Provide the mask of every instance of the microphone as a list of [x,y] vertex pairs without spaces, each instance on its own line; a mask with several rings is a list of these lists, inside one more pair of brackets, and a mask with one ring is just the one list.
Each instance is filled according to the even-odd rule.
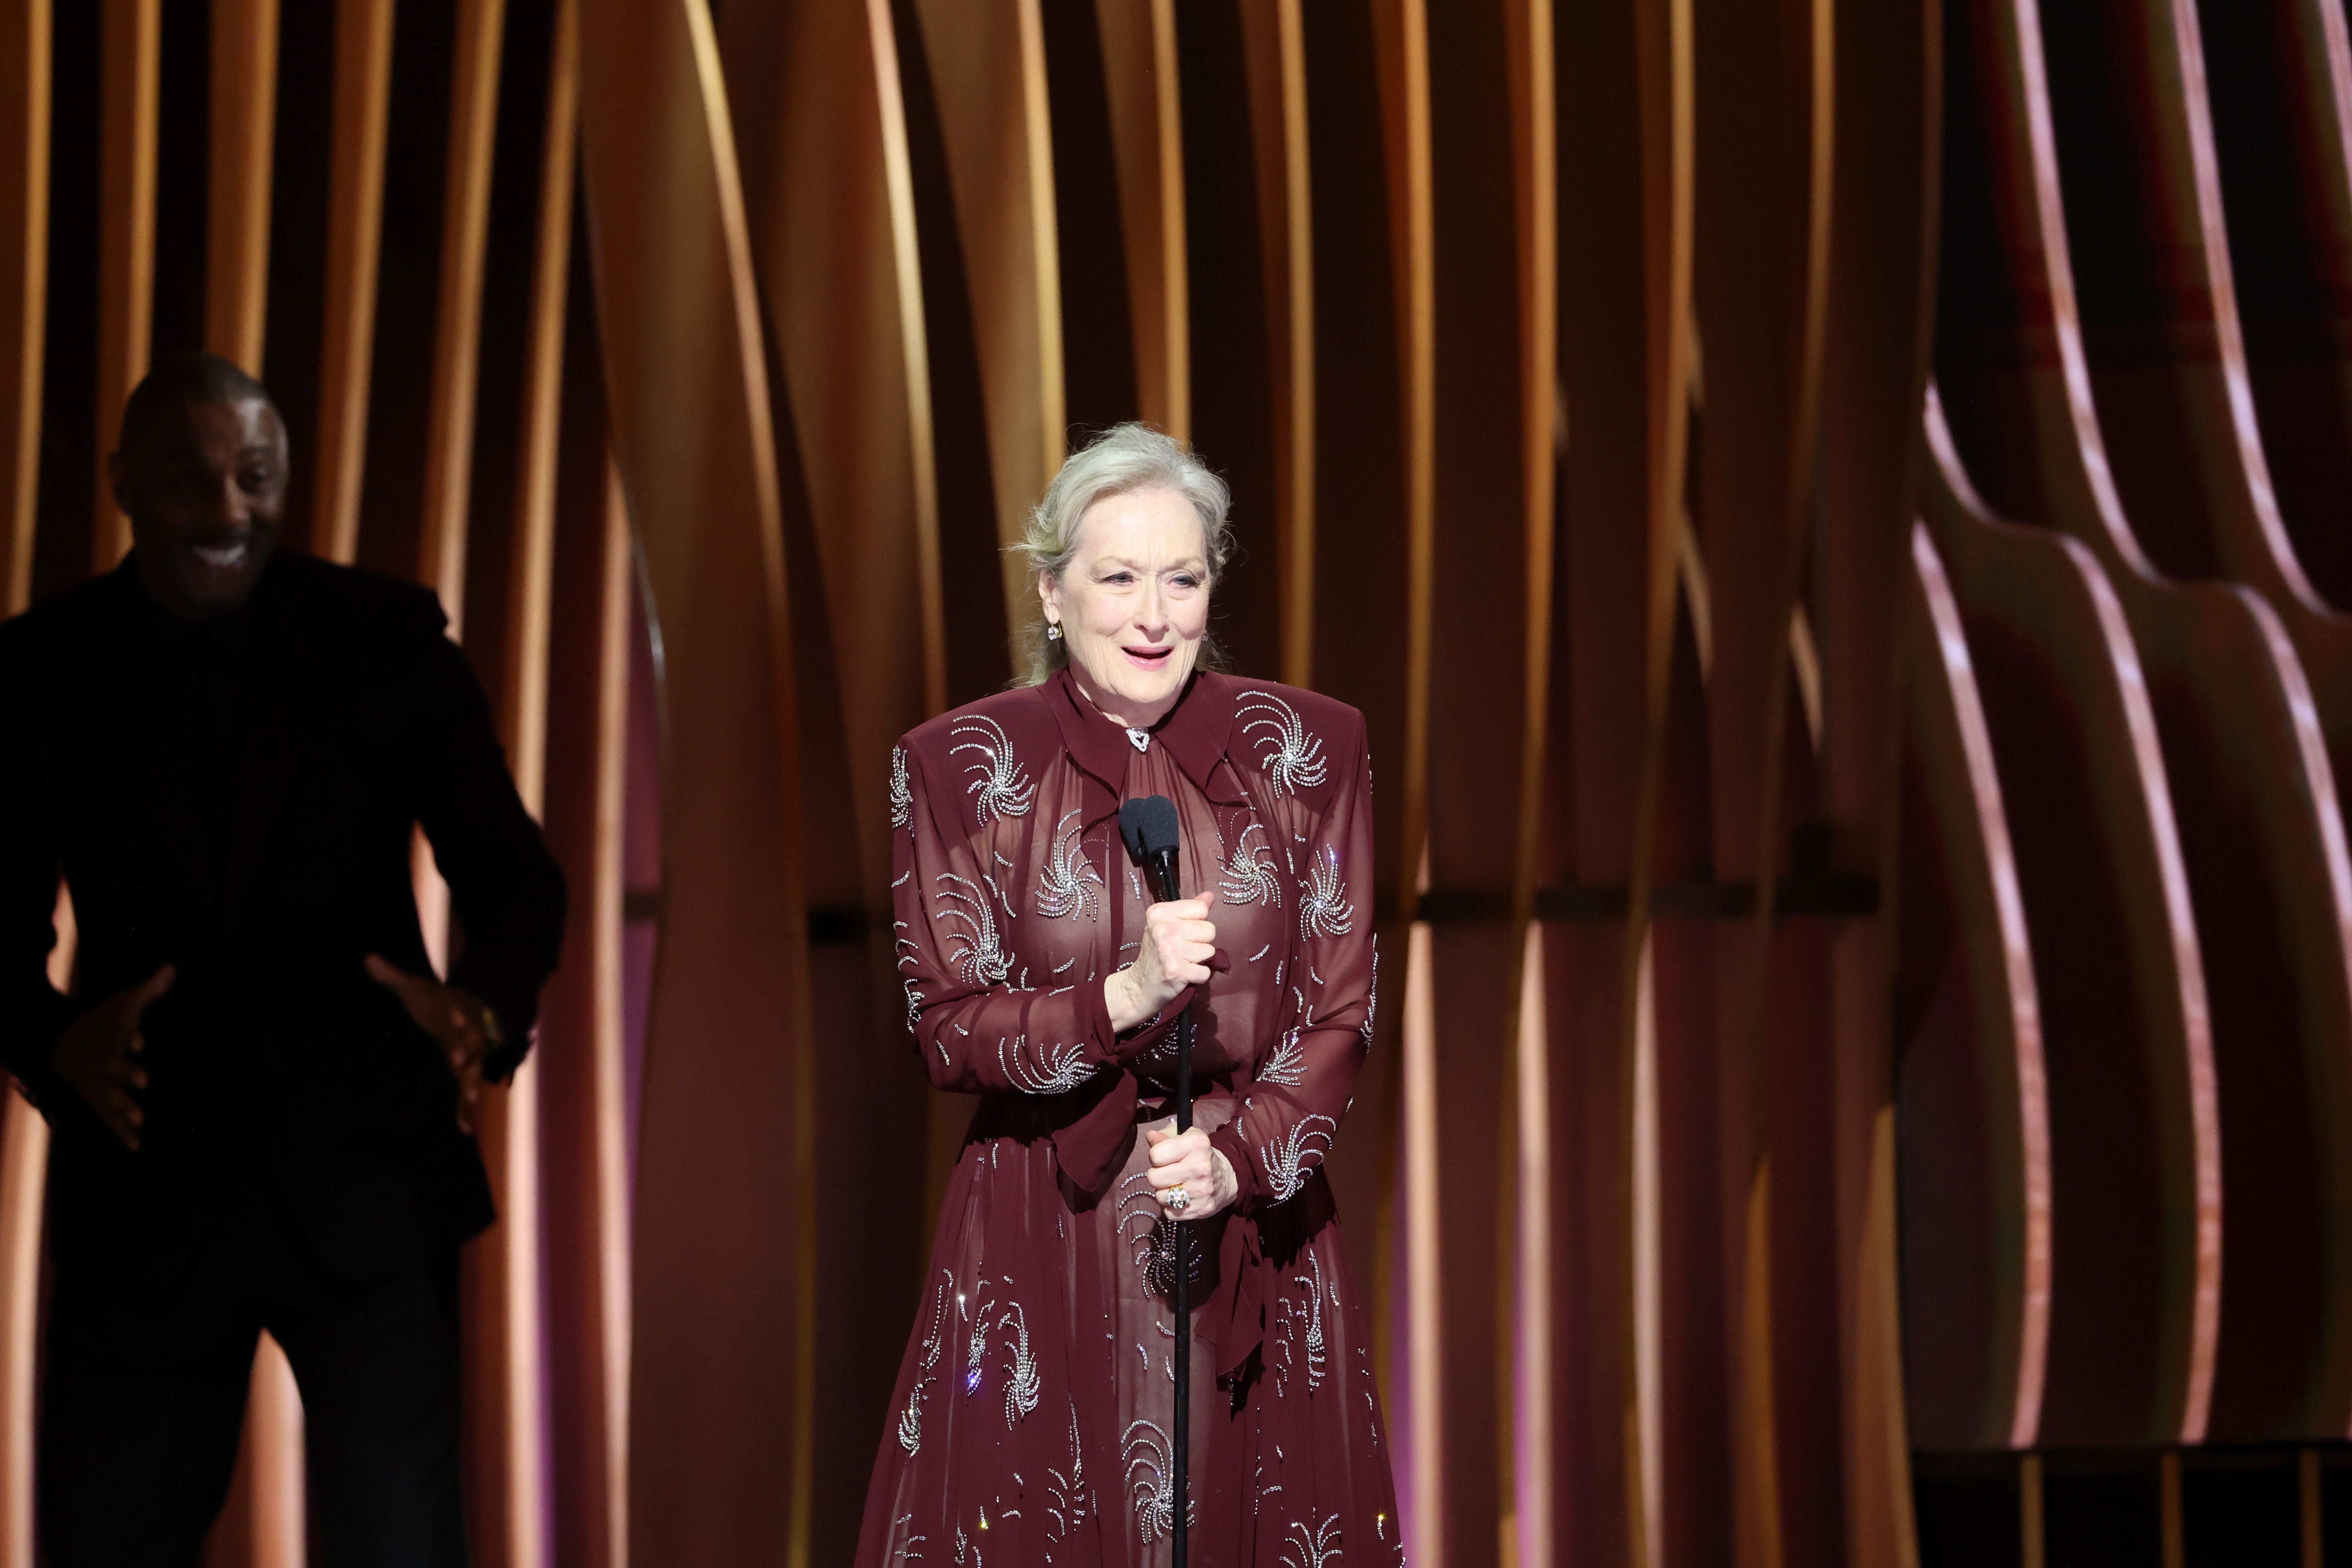
[[1181,896],[1176,861],[1180,836],[1178,813],[1172,801],[1162,795],[1125,801],[1120,808],[1120,832],[1133,858],[1150,871],[1159,901],[1172,901]]
[[[1189,1226],[1172,1222],[1172,1273],[1171,1302],[1177,1327],[1171,1350],[1174,1404],[1171,1424],[1172,1450],[1171,1568],[1187,1568],[1189,1540],[1190,1272],[1191,1258]],[[1119,831],[1133,859],[1148,868],[1160,902],[1180,898],[1177,856],[1180,836],[1178,811],[1168,796],[1153,795],[1122,803]],[[1189,1003],[1179,1020],[1174,1116],[1179,1131],[1191,1130],[1193,1021]]]

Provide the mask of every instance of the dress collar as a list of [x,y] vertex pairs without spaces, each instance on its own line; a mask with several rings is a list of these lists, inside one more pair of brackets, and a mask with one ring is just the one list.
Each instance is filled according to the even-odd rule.
[[[1150,731],[1151,741],[1163,745],[1186,776],[1212,800],[1224,805],[1244,802],[1238,776],[1226,759],[1226,748],[1234,719],[1231,683],[1212,673],[1196,670],[1174,707]],[[1044,692],[1058,723],[1066,750],[1084,773],[1102,788],[1086,791],[1086,825],[1116,811],[1134,750],[1127,730],[1103,715],[1081,691],[1066,666],[1047,679]]]

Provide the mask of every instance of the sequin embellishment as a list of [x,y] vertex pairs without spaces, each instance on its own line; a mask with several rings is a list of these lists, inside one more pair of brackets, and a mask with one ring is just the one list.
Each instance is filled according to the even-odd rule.
[[1026,1047],[1026,1036],[1020,1036],[1008,1042],[1000,1039],[998,1049],[999,1067],[1013,1086],[1032,1094],[1059,1094],[1077,1088],[1093,1079],[1104,1064],[1087,1062],[1081,1045],[1067,1045],[1039,1047],[1036,1054],[1040,1061],[1034,1066],[1021,1054]]
[[941,1283],[936,1288],[931,1329],[923,1342],[923,1356],[919,1364],[921,1373],[910,1391],[908,1400],[898,1424],[898,1439],[902,1448],[910,1458],[918,1453],[921,1440],[921,1407],[926,1390],[936,1380],[935,1370],[942,1351],[946,1300],[953,1277],[942,1269]]
[[1045,919],[1083,918],[1090,921],[1097,918],[1101,877],[1085,853],[1079,820],[1084,813],[1074,809],[1059,821],[1041,872],[1036,901],[1036,911]]
[[1008,1429],[1036,1408],[1040,1396],[1041,1378],[1032,1350],[1024,1309],[1015,1301],[997,1321],[1000,1331],[1009,1325],[1013,1329],[1013,1361],[1005,1390],[1005,1413]]
[[[1226,903],[1238,907],[1260,902],[1273,909],[1280,906],[1280,879],[1262,826],[1254,820],[1244,828],[1229,860],[1220,868],[1219,895]],[[1254,847],[1251,842],[1253,834],[1260,840]]]
[[[1128,1428],[1121,1444],[1130,1497],[1135,1510],[1140,1542],[1146,1545],[1173,1533],[1175,1509],[1172,1447],[1165,1432],[1155,1423],[1139,1419]],[[1184,1519],[1188,1528],[1194,1522],[1195,1510],[1188,1496]]]
[[1260,1153],[1275,1203],[1285,1201],[1296,1194],[1332,1145],[1337,1124],[1333,1118],[1313,1113],[1293,1126],[1286,1134],[1261,1147]]
[[1069,1435],[1071,1457],[1068,1473],[1048,1467],[1048,1500],[1045,1511],[1054,1521],[1054,1540],[1060,1541],[1087,1518],[1087,1499],[1076,1405],[1072,1399]]
[[1307,1391],[1310,1395],[1317,1392],[1327,1373],[1327,1348],[1323,1327],[1323,1306],[1326,1292],[1319,1255],[1309,1252],[1311,1276],[1294,1276],[1294,1282],[1309,1288],[1305,1349],[1307,1376]]
[[890,824],[894,829],[909,826],[912,815],[912,801],[906,750],[900,746],[893,746],[889,785]]
[[1336,1511],[1319,1527],[1310,1531],[1307,1521],[1296,1521],[1292,1524],[1279,1563],[1282,1568],[1328,1568],[1341,1558],[1341,1531]]
[[1351,932],[1354,909],[1344,897],[1345,889],[1337,850],[1328,845],[1310,860],[1307,881],[1302,889],[1299,910],[1301,936],[1309,940],[1317,936],[1339,937]]
[[980,775],[967,788],[974,799],[976,812],[982,825],[993,818],[1025,816],[1031,807],[1036,787],[1016,764],[1011,743],[1000,724],[983,715],[969,714],[951,727],[950,736],[977,736],[950,748],[950,755],[966,752],[979,752],[981,760],[966,766],[964,772]]
[[1261,714],[1243,725],[1243,731],[1259,750],[1259,761],[1276,793],[1295,793],[1321,784],[1327,776],[1322,741],[1308,731],[1294,708],[1269,692],[1253,690],[1242,693],[1235,715]]
[[[934,880],[956,885],[948,890],[933,895],[941,906],[938,918],[941,923],[961,928],[948,930],[947,938],[956,949],[950,958],[957,973],[967,984],[977,989],[1003,983],[1010,974],[1011,962],[1003,952],[997,923],[988,898],[971,879],[954,873],[940,873]],[[982,876],[989,892],[1002,903],[1002,895],[992,877]]]
[[1256,1073],[1255,1081],[1262,1083],[1294,1088],[1303,1085],[1307,1063],[1300,1028],[1294,1027],[1284,1033],[1275,1051]]

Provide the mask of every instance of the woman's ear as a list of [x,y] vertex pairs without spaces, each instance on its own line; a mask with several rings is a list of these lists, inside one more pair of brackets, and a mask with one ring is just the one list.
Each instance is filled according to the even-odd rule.
[[1048,623],[1058,623],[1062,615],[1059,587],[1052,574],[1041,570],[1037,575],[1037,587],[1042,607]]

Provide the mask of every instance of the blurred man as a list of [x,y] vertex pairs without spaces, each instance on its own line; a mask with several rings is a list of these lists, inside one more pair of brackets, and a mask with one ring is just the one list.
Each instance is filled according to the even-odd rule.
[[[135,543],[119,569],[0,626],[0,1057],[50,1121],[52,1292],[40,1456],[42,1537],[56,1565],[192,1563],[231,1483],[257,1335],[266,1327],[287,1352],[303,1396],[311,1495],[329,1564],[459,1564],[457,1246],[494,1217],[470,1120],[482,1082],[507,1078],[522,1058],[561,938],[563,883],[510,781],[483,694],[428,590],[277,549],[289,468],[286,431],[266,390],[223,359],[194,353],[164,362],[130,396],[109,473]],[[446,985],[433,977],[412,889],[410,847],[419,824],[450,887],[460,931]],[[47,980],[59,878],[71,893],[79,935],[70,996]]]

